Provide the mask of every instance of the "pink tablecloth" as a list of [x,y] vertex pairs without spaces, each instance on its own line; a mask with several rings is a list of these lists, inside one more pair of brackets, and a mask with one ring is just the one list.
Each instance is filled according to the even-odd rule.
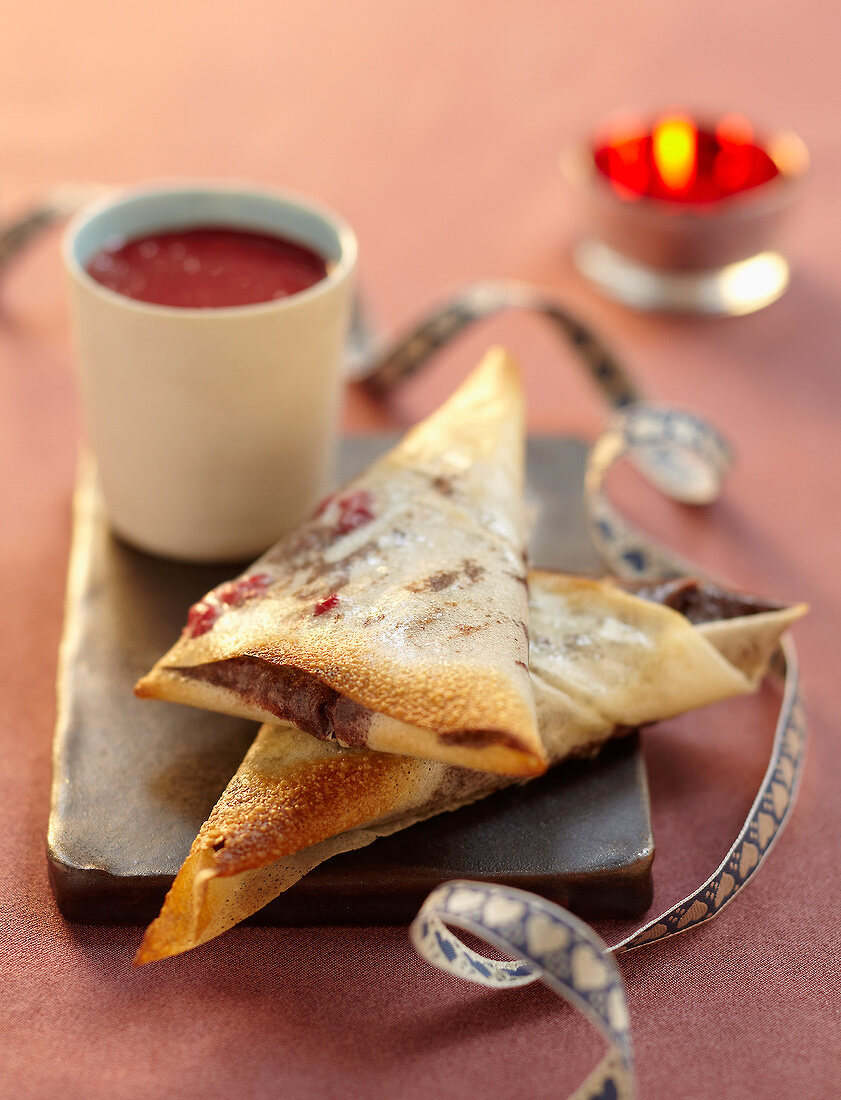
[[[841,604],[838,557],[841,298],[837,55],[841,18],[832,4],[604,4],[288,3],[72,4],[6,4],[0,45],[0,199],[6,212],[58,179],[124,182],[177,174],[252,177],[317,195],[345,212],[360,233],[364,287],[379,321],[392,328],[446,288],[479,275],[516,276],[545,286],[589,318],[622,353],[648,391],[709,413],[737,443],[739,463],[722,502],[703,515],[664,507],[628,486],[635,507],[677,546],[736,584],[777,596],[811,601],[812,615],[798,630],[813,733],[801,802],[786,834],[752,889],[713,924],[664,948],[624,960],[642,1096],[824,1097],[839,1089],[839,791],[837,638]],[[18,1097],[403,1097],[475,1095],[552,1098],[571,1088],[598,1053],[585,1025],[542,987],[494,995],[447,979],[414,957],[403,928],[290,931],[242,928],[183,959],[134,973],[129,966],[139,929],[69,926],[58,915],[47,886],[43,852],[49,793],[54,671],[60,628],[77,423],[56,236],[23,256],[0,287],[0,423],[3,628],[0,632],[0,823],[3,839],[0,940],[0,1094]],[[566,255],[575,227],[555,165],[558,147],[603,110],[631,101],[732,107],[799,131],[813,150],[815,175],[790,236],[796,275],[789,295],[766,312],[742,320],[688,322],[635,315],[596,299],[571,271]],[[770,735],[772,700],[761,699],[671,723],[646,735],[658,853],[655,867],[658,902],[672,901],[716,864],[752,798]],[[352,393],[346,419],[353,431],[414,419],[437,403],[490,340],[506,341],[525,364],[533,427],[593,435],[602,421],[598,401],[537,320],[509,317],[474,333],[384,412]]]

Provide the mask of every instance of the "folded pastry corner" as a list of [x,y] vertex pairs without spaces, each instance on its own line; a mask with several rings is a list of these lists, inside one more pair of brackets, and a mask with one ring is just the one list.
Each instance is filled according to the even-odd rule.
[[264,725],[244,760],[197,837],[166,898],[161,914],[148,928],[135,959],[136,965],[172,956],[215,937],[271,901],[324,860],[447,809],[456,808],[511,781],[506,777],[398,755],[342,748],[334,743],[321,741],[293,727]]
[[136,694],[171,700],[266,722],[289,722],[315,736],[344,746],[426,758],[505,774],[532,775],[545,771],[547,760],[540,738],[528,668],[528,605],[522,500],[524,473],[524,407],[518,367],[506,352],[494,348],[453,396],[367,471],[323,502],[305,524],[282,540],[236,580],[223,584],[192,607],[180,639],[137,685]]
[[[416,758],[341,748],[288,726],[264,725],[242,764],[197,837],[157,919],[149,926],[135,961],[140,964],[177,954],[219,935],[278,896],[326,858],[359,847],[433,815],[468,804],[518,779]],[[550,764],[596,751],[608,738],[700,706],[754,690],[784,630],[806,610],[744,597],[687,579],[626,591],[620,584],[535,571],[530,574],[532,636],[530,650],[531,672],[542,732]]]

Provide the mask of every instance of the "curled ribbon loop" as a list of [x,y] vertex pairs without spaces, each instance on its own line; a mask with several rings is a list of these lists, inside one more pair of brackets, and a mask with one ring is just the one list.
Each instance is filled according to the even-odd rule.
[[640,403],[618,416],[596,441],[590,451],[585,479],[585,502],[591,537],[601,557],[616,575],[636,579],[663,579],[674,576],[701,575],[698,567],[657,542],[627,521],[611,502],[605,490],[606,475],[616,462],[627,456],[647,479],[664,494],[679,502],[698,505],[710,503],[718,496],[732,460],[730,447],[714,426],[696,414],[671,406]]
[[[732,454],[728,443],[713,425],[687,410],[646,402],[630,407],[599,439],[590,461],[590,467],[598,473],[599,465],[595,450],[605,445],[611,434],[618,437],[617,457],[626,448],[636,465],[652,483],[666,495],[683,503],[698,505],[709,503],[717,498],[732,461]],[[594,485],[593,494],[601,493],[602,472]]]
[[[803,767],[806,732],[794,643],[785,640],[777,653],[771,673],[783,680],[784,689],[768,767],[744,825],[719,866],[696,890],[613,946],[607,948],[592,929],[558,905],[536,895],[496,885],[459,881],[444,884],[430,894],[410,929],[415,950],[440,969],[477,984],[499,988],[524,985],[538,978],[588,1017],[609,1042],[608,1054],[575,1094],[574,1100],[602,1100],[633,1096],[634,1086],[627,1004],[614,956],[657,943],[708,922],[730,903],[760,869],[793,811]],[[493,282],[474,284],[435,312],[380,359],[364,380],[375,389],[385,391],[415,372],[440,348],[471,323],[510,307],[533,308],[551,320],[581,354],[595,382],[617,415],[591,449],[585,481],[585,501],[592,540],[606,564],[615,575],[633,580],[705,575],[696,565],[655,541],[625,518],[608,498],[605,487],[608,472],[617,461],[626,457],[664,494],[683,503],[704,504],[716,499],[731,461],[730,447],[717,430],[701,417],[684,410],[644,402],[626,373],[592,333],[556,304],[535,290],[515,284]],[[513,958],[509,961],[490,960],[467,947],[447,926],[458,927],[482,939]]]
[[[610,1044],[608,1054],[575,1094],[581,1100],[603,1097],[627,1098],[633,1095],[632,1055],[627,1005],[619,972],[605,945],[590,927],[561,907],[535,895],[514,888],[456,880],[439,887],[429,895],[409,931],[417,952],[442,970],[478,984],[497,988],[524,985],[538,978],[585,1015]],[[452,924],[489,942],[500,951],[516,957],[516,962],[493,960],[477,954],[448,930]]]

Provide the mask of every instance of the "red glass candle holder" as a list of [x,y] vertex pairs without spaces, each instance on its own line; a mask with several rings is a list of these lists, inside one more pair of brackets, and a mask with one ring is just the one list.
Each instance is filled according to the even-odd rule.
[[738,315],[760,309],[777,299],[789,284],[789,264],[778,248],[780,231],[808,169],[808,154],[801,140],[791,133],[760,134],[744,117],[729,114],[713,119],[678,110],[649,116],[625,113],[604,119],[589,138],[562,154],[562,170],[579,197],[586,232],[572,253],[577,267],[594,285],[609,296],[637,308],[694,313]]

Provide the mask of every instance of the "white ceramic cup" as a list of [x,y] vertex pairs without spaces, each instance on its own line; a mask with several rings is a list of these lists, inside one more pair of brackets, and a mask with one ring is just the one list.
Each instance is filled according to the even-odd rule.
[[[115,532],[139,548],[163,556],[196,561],[238,560],[255,556],[300,521],[328,486],[342,384],[341,366],[349,319],[357,246],[353,230],[338,215],[308,200],[248,185],[197,182],[136,188],[91,204],[75,217],[64,234],[63,257],[70,284],[71,308],[88,440],[96,459],[108,516]],[[308,245],[328,260],[328,275],[312,287],[283,299],[246,306],[199,309],[168,307],[137,301],[107,289],[86,273],[86,263],[109,241],[157,232],[213,224],[277,234]]]

